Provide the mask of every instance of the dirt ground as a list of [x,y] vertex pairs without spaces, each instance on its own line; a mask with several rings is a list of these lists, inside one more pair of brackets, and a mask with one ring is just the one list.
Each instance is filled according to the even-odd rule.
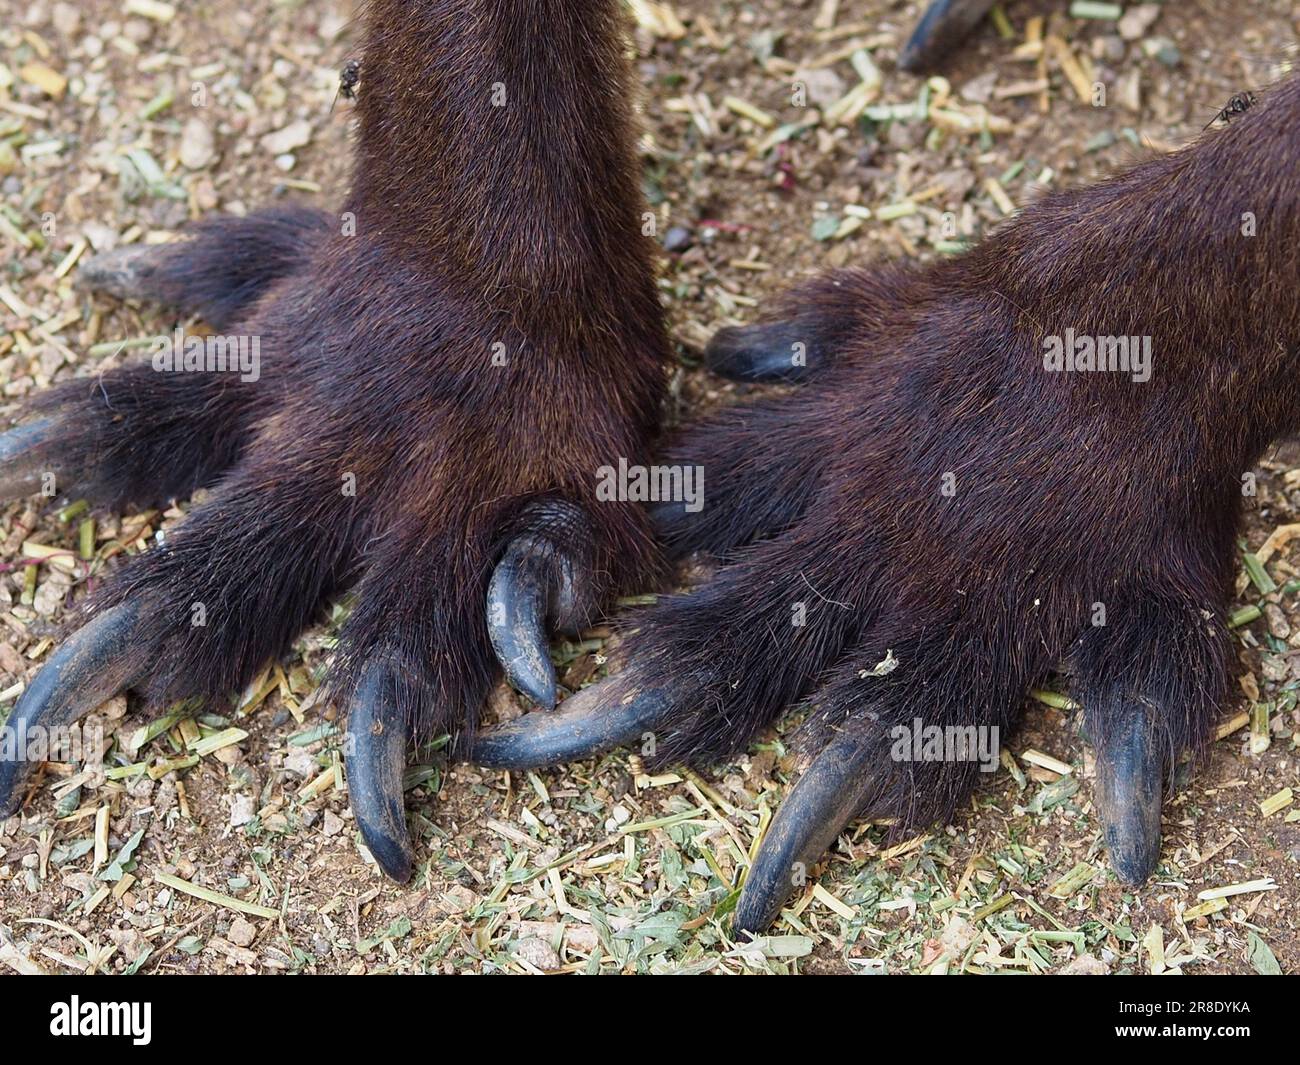
[[[1004,760],[955,823],[898,843],[879,826],[856,824],[768,938],[734,944],[725,915],[751,850],[789,783],[779,733],[713,773],[646,777],[625,753],[520,778],[426,758],[407,793],[421,864],[411,888],[388,884],[360,849],[342,786],[332,713],[312,696],[329,659],[331,626],[304,636],[291,657],[233,703],[151,732],[124,698],[101,708],[112,780],[83,779],[80,764],[51,764],[23,814],[0,826],[0,969],[123,972],[995,972],[1300,972],[1300,815],[1284,789],[1300,787],[1296,686],[1300,683],[1300,546],[1269,534],[1300,519],[1300,446],[1284,444],[1262,464],[1245,542],[1265,566],[1264,593],[1242,575],[1238,637],[1242,695],[1205,764],[1185,770],[1167,807],[1160,873],[1141,891],[1124,890],[1107,868],[1090,802],[1091,768],[1070,703],[1032,701]],[[922,259],[953,252],[1045,187],[1079,182],[1195,137],[1234,93],[1265,85],[1295,60],[1300,21],[1288,0],[1171,0],[1162,7],[1126,9],[1123,21],[1068,18],[1066,0],[1015,0],[1004,5],[1006,38],[987,20],[927,93],[970,132],[916,117],[925,81],[896,71],[894,58],[923,5],[876,0],[640,3],[636,63],[645,89],[646,183],[667,246],[662,287],[680,355],[673,420],[747,393],[698,370],[698,347],[715,327],[751,319],[765,299],[816,268],[880,258]],[[77,259],[118,243],[166,239],[190,217],[293,198],[336,205],[346,180],[351,103],[336,98],[337,72],[357,40],[347,0],[215,0],[170,6],[152,0],[0,1],[0,404],[131,358],[135,342],[174,325],[161,311],[88,297],[71,286]],[[186,500],[165,513],[86,516],[59,499],[0,507],[0,716],[50,653],[58,622],[83,589],[184,512]],[[570,681],[598,666],[599,634],[564,651]],[[1103,107],[1081,94],[1096,81],[1107,87]]]

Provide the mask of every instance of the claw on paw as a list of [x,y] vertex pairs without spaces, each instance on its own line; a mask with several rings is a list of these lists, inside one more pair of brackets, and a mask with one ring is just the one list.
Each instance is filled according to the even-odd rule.
[[791,893],[799,886],[844,828],[858,813],[875,779],[870,771],[871,760],[879,754],[878,748],[856,733],[843,732],[818,754],[778,810],[745,881],[735,917],[736,931],[759,932],[773,924]]
[[528,714],[480,733],[473,744],[472,759],[476,764],[491,768],[520,769],[541,767],[584,758],[628,743],[653,730],[672,710],[675,704],[665,691],[652,689],[630,691],[618,696],[622,689],[617,680],[609,680],[582,690],[566,700],[552,714]]
[[0,500],[13,499],[36,493],[40,488],[42,473],[46,470],[52,451],[57,442],[56,428],[53,421],[46,419],[11,429],[0,435]]
[[395,664],[379,658],[368,665],[358,682],[348,716],[348,730],[345,748],[345,767],[351,807],[364,841],[385,875],[400,883],[408,882],[413,870],[413,853],[406,825],[403,784],[408,743],[406,729],[398,722],[396,687],[401,681]]
[[[5,726],[18,736],[36,736],[41,731],[67,727],[143,678],[145,671],[143,649],[132,645],[137,625],[137,606],[123,603],[98,615],[60,646],[23,694]],[[36,765],[17,744],[0,761],[0,818],[14,814],[23,801],[24,784]]]
[[1123,882],[1134,887],[1142,885],[1154,871],[1159,859],[1161,840],[1161,813],[1163,794],[1163,754],[1153,743],[1154,732],[1147,707],[1138,704],[1131,707],[1132,712],[1112,718],[1107,727],[1094,733],[1097,759],[1095,793],[1097,807],[1103,822],[1103,834],[1112,867]]
[[579,585],[589,563],[581,548],[587,532],[585,519],[579,507],[553,501],[534,505],[521,516],[521,526],[507,546],[492,575],[487,594],[487,623],[491,646],[511,685],[545,710],[553,710],[558,698],[556,674],[549,656],[548,624],[564,629],[578,626],[588,607]]

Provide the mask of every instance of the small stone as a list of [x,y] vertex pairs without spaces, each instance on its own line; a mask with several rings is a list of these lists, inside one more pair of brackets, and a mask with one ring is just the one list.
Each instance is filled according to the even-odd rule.
[[1060,975],[1108,975],[1110,970],[1105,963],[1089,954],[1084,953],[1060,970]]
[[1158,37],[1146,38],[1142,43],[1142,51],[1149,58],[1153,58],[1167,67],[1176,67],[1181,61],[1181,54],[1174,42],[1168,38]]
[[846,86],[843,78],[830,67],[813,69],[798,70],[793,74],[792,83],[796,86],[803,85],[807,94],[807,103],[824,106],[834,103],[846,94]]
[[1126,48],[1123,40],[1114,35],[1105,35],[1094,39],[1092,43],[1092,55],[1096,59],[1113,64],[1118,64],[1122,62],[1126,53]]
[[441,895],[441,900],[449,913],[456,914],[468,911],[478,903],[478,896],[464,885],[454,885]]
[[331,810],[327,810],[324,815],[322,825],[322,833],[327,837],[334,837],[344,830],[344,822],[338,815]]
[[1114,95],[1117,103],[1131,113],[1138,114],[1141,110],[1141,77],[1139,69],[1133,68],[1120,75],[1115,84]]
[[244,948],[250,947],[256,937],[257,932],[256,927],[243,918],[236,918],[232,924],[226,938],[232,943],[239,947]]
[[295,747],[285,756],[284,767],[287,771],[305,780],[314,777],[320,769],[314,756],[303,747]]
[[1288,620],[1280,607],[1275,604],[1266,604],[1263,611],[1271,634],[1278,639],[1285,640],[1291,632]]
[[251,795],[239,794],[232,797],[230,815],[230,827],[237,828],[251,823],[254,819],[256,812],[254,800]]
[[1267,654],[1262,656],[1260,663],[1260,671],[1267,680],[1275,683],[1279,683],[1288,678],[1290,670],[1286,659],[1278,655]]
[[144,44],[153,33],[153,28],[150,23],[142,19],[129,19],[124,23],[122,34],[128,40],[138,44]]
[[273,156],[282,156],[308,144],[312,136],[312,128],[305,120],[297,120],[279,130],[264,135],[260,142],[264,149]]
[[961,86],[958,94],[965,100],[972,103],[985,104],[991,100],[994,88],[999,76],[999,71],[992,70],[971,79]]
[[684,227],[674,226],[665,233],[663,245],[666,251],[673,252],[684,251],[692,245],[693,237],[690,231]]
[[1161,13],[1161,6],[1157,4],[1141,4],[1127,8],[1119,20],[1117,26],[1120,36],[1127,41],[1134,41],[1143,37],[1155,22]]
[[215,156],[215,145],[213,133],[208,125],[199,117],[190,117],[183,127],[179,148],[179,157],[182,165],[191,170],[203,169],[211,163]]
[[120,236],[117,230],[103,223],[95,221],[86,221],[82,227],[82,232],[94,250],[98,252],[108,251],[118,247]]
[[67,3],[56,3],[52,10],[52,22],[54,27],[61,35],[70,38],[75,36],[80,27],[81,21],[81,12],[74,6]]
[[0,669],[16,677],[24,673],[26,664],[21,656],[10,644],[0,642]]
[[561,962],[558,954],[550,944],[536,937],[530,937],[522,940],[517,944],[514,953],[515,958],[530,964],[541,971],[554,971],[560,968]]
[[296,164],[296,159],[295,154],[291,153],[284,153],[275,157],[274,164],[279,170],[286,173],[292,170]]

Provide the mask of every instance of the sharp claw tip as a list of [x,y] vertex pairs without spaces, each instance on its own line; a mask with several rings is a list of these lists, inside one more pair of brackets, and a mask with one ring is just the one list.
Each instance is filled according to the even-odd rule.
[[361,832],[367,847],[382,871],[388,878],[400,884],[405,884],[411,879],[414,863],[412,854],[401,842],[381,832],[372,830],[367,825],[361,825]]
[[549,712],[555,710],[558,703],[558,693],[556,679],[552,676],[542,683],[536,683],[520,686],[519,690],[540,709]]

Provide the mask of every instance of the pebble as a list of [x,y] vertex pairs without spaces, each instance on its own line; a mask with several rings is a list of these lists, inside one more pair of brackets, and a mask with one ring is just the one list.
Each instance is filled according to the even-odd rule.
[[844,79],[833,69],[826,67],[817,69],[799,70],[794,73],[792,80],[794,84],[803,84],[806,89],[808,103],[820,106],[825,106],[835,102],[845,95],[846,87]]
[[1123,40],[1113,35],[1105,35],[1095,39],[1092,43],[1092,53],[1094,58],[1108,63],[1117,64],[1122,62],[1126,54],[1126,48]]
[[1059,970],[1061,975],[1108,975],[1110,970],[1104,962],[1089,954],[1083,954]]
[[201,119],[195,116],[188,119],[183,128],[179,148],[180,163],[188,169],[195,170],[206,168],[215,158],[215,145],[213,133],[208,125]]
[[303,747],[295,747],[284,757],[284,768],[289,772],[303,779],[309,779],[320,773],[320,768],[314,756]]
[[1139,69],[1132,69],[1120,75],[1115,84],[1114,93],[1116,102],[1122,107],[1134,114],[1141,113],[1141,77]]
[[63,36],[70,38],[76,35],[81,23],[81,14],[76,6],[66,3],[56,3],[52,10],[52,23],[55,29]]
[[694,239],[690,231],[684,227],[673,226],[665,234],[663,244],[666,251],[673,252],[684,251],[692,245]]
[[993,91],[999,76],[999,70],[992,70],[971,79],[960,87],[959,94],[963,100],[974,103],[985,104],[991,100]]
[[1143,37],[1156,21],[1161,13],[1161,6],[1157,4],[1141,4],[1127,8],[1119,20],[1117,26],[1120,36],[1126,41],[1134,41]]
[[235,828],[251,823],[255,816],[256,811],[253,796],[240,794],[234,796],[231,801],[230,820],[230,827]]
[[242,918],[236,918],[231,925],[226,937],[228,941],[239,947],[244,948],[250,947],[256,937],[257,929],[252,923]]
[[1166,66],[1171,68],[1177,66],[1181,61],[1181,53],[1172,40],[1161,37],[1146,38],[1142,43],[1142,49],[1145,55],[1156,60]]
[[530,937],[522,940],[516,945],[514,956],[521,961],[525,961],[542,971],[555,971],[561,967],[561,961],[558,954],[550,944],[538,938]]
[[1278,639],[1285,639],[1290,635],[1291,631],[1288,620],[1282,610],[1275,604],[1266,604],[1263,611],[1271,634]]
[[279,157],[308,144],[312,136],[312,128],[305,120],[297,120],[279,130],[264,135],[261,139],[261,145],[269,154]]

